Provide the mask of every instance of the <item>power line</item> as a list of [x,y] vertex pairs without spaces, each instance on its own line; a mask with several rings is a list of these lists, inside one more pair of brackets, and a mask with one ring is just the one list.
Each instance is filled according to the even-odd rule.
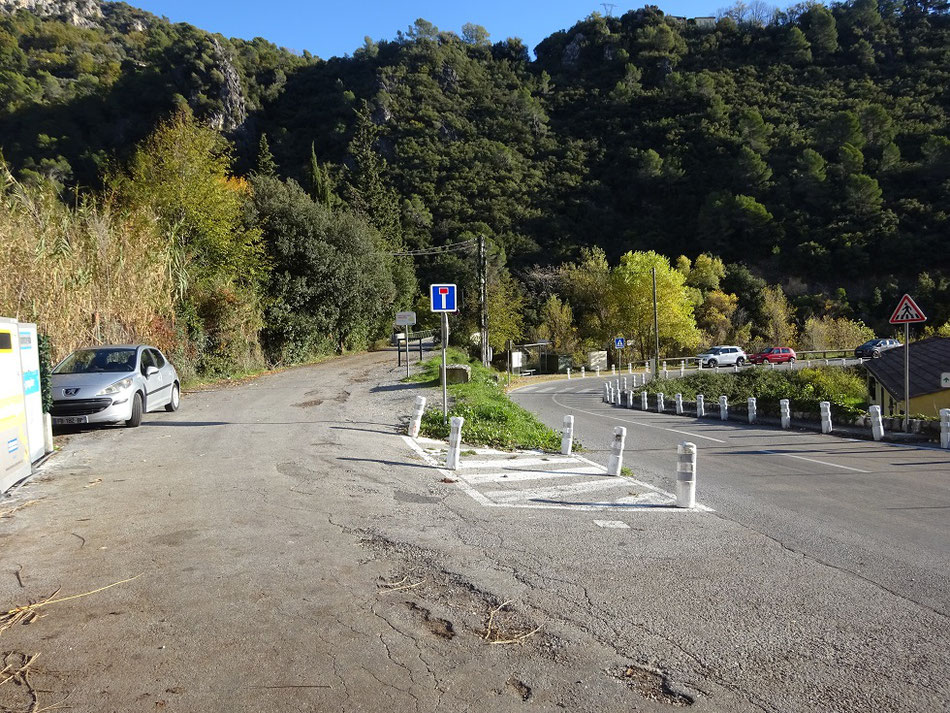
[[607,17],[612,17],[612,12],[616,9],[617,5],[612,3],[602,2],[604,3],[600,3],[603,8],[604,6],[605,13]]
[[449,245],[426,248],[415,250],[395,252],[390,254],[394,256],[428,256],[442,254],[467,249],[474,247],[476,240],[473,239]]

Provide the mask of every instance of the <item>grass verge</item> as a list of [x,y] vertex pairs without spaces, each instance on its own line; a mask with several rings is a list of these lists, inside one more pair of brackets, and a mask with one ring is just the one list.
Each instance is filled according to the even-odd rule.
[[[467,364],[471,369],[471,379],[468,383],[451,385],[447,388],[452,399],[449,415],[464,417],[463,438],[465,443],[507,449],[532,449],[555,452],[560,450],[560,435],[542,423],[531,413],[510,400],[496,377],[496,373],[457,350],[449,349],[448,359],[449,364]],[[448,439],[449,425],[443,424],[441,410],[429,409],[423,415],[421,433],[429,438]],[[427,383],[435,386],[439,385],[441,356],[423,362],[421,371],[413,376],[410,381]]]

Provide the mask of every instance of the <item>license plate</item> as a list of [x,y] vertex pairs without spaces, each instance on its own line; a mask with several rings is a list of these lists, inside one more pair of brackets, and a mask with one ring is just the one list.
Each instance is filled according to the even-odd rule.
[[88,416],[73,416],[71,417],[53,417],[52,421],[54,425],[65,425],[88,424]]

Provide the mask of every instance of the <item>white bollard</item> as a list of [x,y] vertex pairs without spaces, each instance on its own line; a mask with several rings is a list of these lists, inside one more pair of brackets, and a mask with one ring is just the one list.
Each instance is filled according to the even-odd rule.
[[826,366],[829,365],[829,360],[826,358],[824,361],[824,365]]
[[628,389],[628,382],[627,377],[623,377],[621,381],[621,387],[624,392]]
[[462,428],[465,420],[463,417],[452,417],[450,423],[450,432],[449,443],[446,466],[449,470],[455,470],[459,469],[460,452]]
[[609,400],[609,395],[610,387],[609,383],[605,383],[604,385],[603,402],[608,404]]
[[694,508],[696,503],[695,495],[696,483],[696,466],[697,450],[695,444],[688,442],[682,442],[677,446],[676,491],[676,506],[683,508]]
[[574,419],[573,415],[565,415],[563,421],[561,448],[561,455],[571,455],[573,443],[573,439]]
[[668,371],[664,362],[664,366],[662,370],[662,377],[664,380],[668,378]]
[[50,413],[46,412],[43,415],[44,437],[44,446],[45,454],[50,454],[55,450],[54,446],[52,426],[52,417]]
[[581,368],[581,378],[585,378],[586,374],[586,369],[583,365]]
[[790,399],[781,399],[779,403],[780,407],[781,427],[784,429],[790,429],[790,424],[791,413],[790,410]]
[[632,385],[635,389],[636,388],[640,385],[639,382],[639,376],[635,374],[634,374],[632,378]]
[[663,413],[665,409],[664,400],[664,393],[658,393],[656,397],[656,405],[657,413]]
[[680,368],[680,376],[681,378],[685,376],[685,361],[681,361]]
[[774,370],[775,368],[775,363],[770,361],[769,364],[770,370]]
[[618,392],[621,388],[621,383],[619,379],[616,379],[614,383],[614,389]]
[[719,372],[719,366],[717,363],[714,368],[714,372],[718,374]]
[[696,399],[696,414],[697,418],[701,418],[705,416],[704,401],[704,394],[697,394]]
[[812,365],[810,358],[809,360],[806,360],[806,366],[810,368]]
[[738,373],[739,369],[738,363],[737,363],[733,365],[734,367],[734,373]]
[[683,415],[683,411],[682,394],[680,393],[676,393],[674,398],[675,400],[675,413],[678,415]]
[[720,416],[721,420],[725,421],[728,420],[728,401],[727,396],[723,395],[719,397]]
[[625,442],[626,428],[622,427],[615,427],[614,432],[614,437],[611,446],[611,452],[608,462],[608,475],[619,476],[621,472],[623,459],[623,451]]
[[878,441],[882,440],[884,432],[881,407],[880,405],[871,405],[869,409],[869,414],[871,425],[873,440]]
[[421,426],[421,420],[425,410],[426,404],[426,398],[421,396],[416,396],[415,403],[410,421],[409,432],[409,436],[412,438],[417,438],[419,434]]
[[632,363],[628,363],[628,372],[629,374],[633,374],[633,368]]
[[598,366],[596,369],[596,375],[599,379],[600,375],[600,369]]
[[824,435],[832,432],[832,427],[830,403],[831,402],[823,401],[819,403],[821,415],[821,431]]
[[940,409],[940,444],[942,449],[950,449],[950,409]]
[[571,380],[571,369],[569,368],[567,368],[567,379],[570,380]]
[[644,412],[648,410],[648,395],[646,391],[641,391],[641,408]]
[[616,365],[611,365],[611,373],[614,375],[616,375]]
[[754,424],[756,420],[757,414],[757,403],[755,397],[748,397],[747,403],[748,417],[748,424]]

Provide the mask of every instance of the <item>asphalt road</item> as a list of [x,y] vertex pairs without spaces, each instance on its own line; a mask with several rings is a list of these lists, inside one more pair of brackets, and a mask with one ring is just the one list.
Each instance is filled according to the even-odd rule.
[[907,600],[948,617],[950,611],[950,452],[927,446],[906,446],[721,421],[713,398],[703,419],[626,408],[601,402],[603,380],[589,378],[524,387],[511,396],[556,429],[566,414],[574,414],[576,438],[593,446],[591,458],[606,461],[606,450],[596,448],[608,442],[615,426],[627,427],[626,463],[638,477],[671,486],[677,444],[688,441],[698,445],[698,498],[721,514],[760,531],[802,554],[850,571]]
[[[36,479],[0,503],[0,612],[33,601],[84,593],[139,575],[108,590],[43,606],[41,618],[0,631],[6,677],[37,653],[25,676],[0,686],[0,710],[29,710],[64,703],[77,711],[518,711],[665,711],[682,705],[698,711],[941,711],[949,706],[945,515],[947,462],[945,454],[841,442],[862,456],[836,451],[818,436],[778,433],[606,410],[594,394],[517,396],[550,419],[570,408],[578,418],[579,438],[592,447],[607,439],[615,418],[631,419],[629,464],[638,478],[671,488],[673,428],[707,437],[700,442],[700,500],[716,512],[685,512],[605,504],[595,511],[559,506],[556,496],[542,509],[486,506],[409,447],[399,434],[420,386],[400,384],[393,354],[368,354],[268,376],[242,385],[184,396],[180,413],[148,414],[141,429],[101,429],[76,434]],[[713,454],[716,447],[759,451],[770,436],[772,451],[796,437],[796,455],[873,471],[863,474],[781,456]],[[887,521],[886,537],[854,524],[864,509]],[[867,485],[880,495],[858,494],[855,507],[835,507],[832,496]],[[907,463],[928,461],[928,473]],[[743,463],[772,465],[765,473]],[[913,468],[914,476],[884,471]]]

